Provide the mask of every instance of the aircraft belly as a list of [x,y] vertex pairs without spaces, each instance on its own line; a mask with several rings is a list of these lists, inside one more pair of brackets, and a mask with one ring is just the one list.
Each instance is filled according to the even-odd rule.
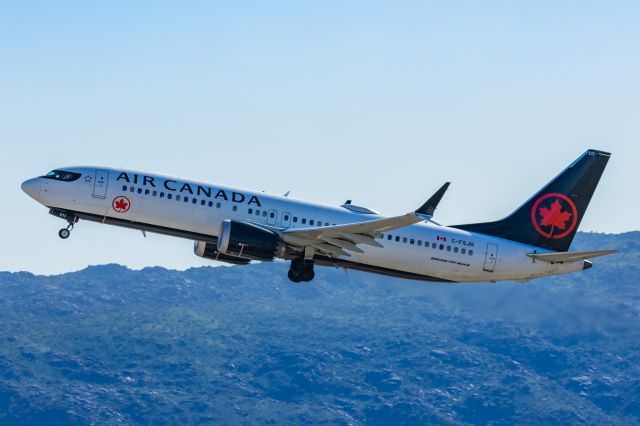
[[352,257],[341,257],[345,260],[348,260],[373,266],[403,271],[415,274],[435,277],[455,281],[462,276],[460,268],[462,266],[453,263],[443,262],[432,260],[428,249],[419,250],[406,248],[402,246],[398,247],[388,247],[378,248],[361,244],[357,246],[365,252],[361,253],[348,252]]

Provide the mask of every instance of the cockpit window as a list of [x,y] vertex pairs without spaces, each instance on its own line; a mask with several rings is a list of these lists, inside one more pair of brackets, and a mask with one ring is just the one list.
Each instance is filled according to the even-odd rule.
[[70,182],[74,181],[80,178],[81,174],[79,173],[71,172],[60,170],[54,170],[42,177],[49,179]]

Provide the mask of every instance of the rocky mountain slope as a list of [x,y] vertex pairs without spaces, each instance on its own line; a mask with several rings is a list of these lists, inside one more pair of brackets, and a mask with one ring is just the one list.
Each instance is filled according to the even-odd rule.
[[447,285],[420,283],[320,267],[315,281],[306,285],[291,284],[286,278],[287,264],[275,262],[238,267],[198,268],[181,272],[155,267],[136,272],[117,265],[94,266],[78,272],[55,276],[35,276],[29,273],[0,273],[0,423],[27,425],[60,424],[412,424],[640,424],[640,232],[614,235],[580,233],[573,249],[618,248],[622,253],[596,260],[594,268],[581,273],[521,283]]

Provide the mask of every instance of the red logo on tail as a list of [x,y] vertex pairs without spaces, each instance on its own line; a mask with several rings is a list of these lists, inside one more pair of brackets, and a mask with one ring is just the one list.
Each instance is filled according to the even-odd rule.
[[578,216],[576,207],[572,200],[564,194],[556,193],[550,193],[544,195],[537,199],[533,206],[531,213],[531,219],[536,231],[545,237],[551,239],[560,239],[570,234],[575,228],[577,224]]

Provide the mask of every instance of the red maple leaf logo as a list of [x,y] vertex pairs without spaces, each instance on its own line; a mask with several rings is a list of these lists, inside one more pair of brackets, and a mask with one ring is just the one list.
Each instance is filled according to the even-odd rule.
[[539,213],[543,219],[540,223],[541,226],[551,226],[561,230],[565,230],[567,221],[571,218],[571,214],[563,210],[560,203],[557,199],[551,204],[551,208],[543,207],[539,208]]
[[118,199],[115,204],[115,208],[119,210],[123,210],[127,208],[128,204],[124,199]]
[[[531,217],[532,223],[536,231],[543,236],[550,239],[559,239],[565,237],[575,230],[578,220],[578,213],[575,204],[567,195],[559,193],[549,193],[539,197],[535,202],[531,211]],[[546,207],[539,207],[542,202],[551,199],[554,201]],[[560,233],[554,233],[557,229]],[[550,230],[541,229],[543,227]]]
[[130,200],[123,196],[119,196],[114,199],[112,203],[112,206],[115,211],[120,213],[124,213],[128,211],[131,205]]

